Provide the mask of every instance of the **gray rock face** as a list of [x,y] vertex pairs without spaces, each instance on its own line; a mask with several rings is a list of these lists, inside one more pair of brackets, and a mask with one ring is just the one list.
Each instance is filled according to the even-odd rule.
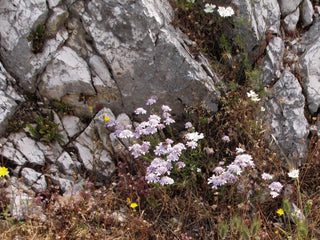
[[45,165],[45,157],[43,153],[37,144],[37,142],[21,133],[17,133],[10,136],[10,140],[13,141],[14,144],[17,150],[18,150],[23,154],[30,164],[34,165],[43,166]]
[[69,137],[71,138],[73,137],[80,132],[84,127],[82,123],[81,123],[79,118],[75,116],[63,116],[62,119],[62,123]]
[[217,79],[212,72],[210,77],[202,67],[209,65],[205,62],[196,62],[193,57],[188,51],[188,47],[184,42],[185,36],[168,24],[172,19],[172,10],[167,1],[144,1],[128,2],[92,0],[84,3],[86,10],[80,13],[85,28],[94,41],[97,50],[112,71],[113,76],[121,92],[125,112],[131,112],[137,107],[142,105],[149,96],[157,94],[160,102],[165,103],[170,98],[172,108],[181,113],[181,101],[186,104],[192,104],[190,96],[194,91],[212,110],[217,110],[217,96],[214,83]]
[[[300,65],[302,75],[304,80],[304,84],[307,96],[307,101],[309,109],[312,113],[316,113],[320,105],[320,77],[319,79],[320,73],[320,42],[319,37],[316,41],[312,43],[306,51],[301,58]],[[319,36],[319,32],[317,35]]]
[[[98,179],[102,181],[110,177],[114,170],[115,170],[115,166],[112,160],[110,153],[104,149],[103,142],[108,140],[107,130],[104,135],[105,136],[101,135],[103,131],[97,129],[101,128],[101,124],[95,124],[100,121],[104,121],[101,115],[97,114],[93,120],[89,125],[76,140],[74,144],[78,151],[80,160],[84,166],[90,173],[95,173]],[[108,145],[107,143],[104,144]],[[99,132],[99,134],[96,133]]]
[[69,154],[70,153],[65,152],[64,151],[58,159],[57,158],[57,163],[58,165],[61,169],[64,174],[68,175],[73,176],[74,173],[78,173],[81,166],[81,164],[80,163],[73,160]]
[[237,8],[237,13],[234,17],[234,21],[240,26],[238,33],[243,40],[247,51],[253,51],[254,47],[260,44],[260,42],[265,40],[265,35],[267,31],[272,31],[275,33],[280,33],[280,9],[277,0],[263,0],[259,1],[243,0],[233,0],[232,2]]
[[293,13],[298,8],[300,4],[303,0],[279,0],[279,3],[281,11],[282,16],[284,17],[291,13]]
[[39,23],[44,23],[47,17],[48,13],[47,5],[45,0],[24,1],[16,0],[11,1],[7,1],[7,8],[2,12],[0,12],[1,18],[1,27],[0,31],[1,35],[1,42],[0,55],[5,61],[6,68],[10,73],[14,73],[14,77],[28,89],[32,88],[34,79],[30,79],[34,76],[30,76],[30,70],[34,68],[30,63],[30,59],[33,55],[30,48],[27,38]]
[[84,93],[94,95],[95,91],[92,85],[90,73],[86,62],[75,53],[72,49],[67,47],[63,47],[56,55],[54,59],[46,68],[46,70],[42,77],[39,87],[41,94],[49,99],[61,100],[61,97],[68,94],[77,94]]
[[0,135],[4,133],[7,125],[8,119],[14,114],[15,110],[18,105],[15,100],[21,101],[24,99],[18,95],[15,91],[9,84],[9,83],[13,82],[13,80],[11,76],[7,73],[1,62],[0,63]]
[[302,21],[305,26],[309,26],[313,22],[313,18],[314,10],[312,4],[310,0],[304,0],[302,4]]
[[289,14],[285,17],[283,21],[284,25],[286,31],[290,32],[294,32],[296,30],[296,26],[299,20],[300,15],[300,11],[298,7],[295,11]]
[[271,83],[274,79],[279,79],[281,75],[281,71],[283,67],[282,61],[284,53],[284,44],[281,38],[279,37],[273,37],[269,43],[267,47],[267,54],[264,61],[262,69],[263,69],[262,78],[262,80],[263,84],[267,85]]
[[[305,99],[302,93],[302,89],[298,81],[290,71],[285,70],[280,78],[272,88],[274,92],[273,96],[267,103],[267,112],[271,134],[275,137],[284,153],[287,157],[293,163],[304,158],[306,154],[307,146],[307,142],[306,140],[309,133],[308,127],[309,127],[308,123],[304,115],[304,103]],[[273,146],[278,150],[278,146]]]
[[30,168],[23,168],[21,172],[22,177],[25,183],[31,187],[36,193],[42,192],[42,191],[46,190],[47,186],[47,184],[44,175]]

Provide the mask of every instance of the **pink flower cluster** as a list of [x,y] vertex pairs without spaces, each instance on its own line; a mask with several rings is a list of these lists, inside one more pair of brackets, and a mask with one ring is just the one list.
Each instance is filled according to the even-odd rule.
[[235,160],[225,168],[221,167],[220,166],[215,168],[214,173],[215,173],[212,177],[208,178],[208,184],[212,184],[212,189],[216,189],[221,186],[230,183],[234,183],[238,181],[241,174],[247,167],[254,168],[254,163],[252,160],[252,156],[248,154],[241,154],[236,156]]
[[[134,158],[137,158],[148,153],[155,156],[147,170],[146,177],[145,177],[148,183],[159,183],[162,185],[174,184],[174,180],[169,177],[174,164],[179,168],[183,168],[187,165],[179,160],[182,153],[185,150],[189,147],[193,149],[198,146],[198,141],[204,138],[203,133],[194,132],[190,132],[184,136],[187,141],[186,145],[183,143],[178,143],[174,144],[174,141],[168,138],[164,141],[158,143],[151,152],[151,143],[148,141],[143,141],[139,143],[136,142],[130,146],[128,148]],[[144,136],[156,134],[158,131],[175,122],[170,113],[172,110],[168,105],[162,105],[161,109],[162,111],[161,117],[155,114],[151,114],[147,119],[147,121],[143,121],[136,125],[135,129],[131,130],[132,126],[121,126],[116,121],[111,119],[109,124],[106,126],[115,126],[115,135],[119,138],[124,138],[137,139],[141,138],[145,139]],[[147,101],[146,105],[152,105],[157,102],[157,96],[153,96]],[[138,115],[142,115],[147,113],[146,109],[139,107],[134,112]],[[189,131],[193,130],[191,122],[187,122],[185,126]]]

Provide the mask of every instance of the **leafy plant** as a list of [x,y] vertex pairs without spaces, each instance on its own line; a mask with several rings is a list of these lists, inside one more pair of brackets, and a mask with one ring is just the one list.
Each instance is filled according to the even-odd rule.
[[27,39],[30,41],[32,41],[32,52],[36,53],[40,53],[42,52],[45,40],[45,25],[41,24],[38,24],[35,32],[30,35]]
[[36,118],[36,122],[37,124],[35,128],[31,125],[27,124],[28,127],[30,132],[33,136],[41,141],[49,143],[50,142],[58,141],[62,143],[65,141],[63,141],[63,137],[62,135],[58,133],[58,130],[59,124],[54,123],[53,116],[53,112],[50,112],[49,116],[44,117],[40,115]]
[[73,113],[73,108],[65,103],[60,101],[53,101],[52,104],[58,112],[60,112],[64,115],[72,115]]

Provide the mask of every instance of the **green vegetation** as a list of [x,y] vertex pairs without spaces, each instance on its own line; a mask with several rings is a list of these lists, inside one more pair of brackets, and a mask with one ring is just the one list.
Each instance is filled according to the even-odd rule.
[[36,138],[41,141],[49,143],[51,142],[58,141],[62,143],[63,143],[63,137],[62,135],[58,133],[58,130],[59,124],[54,123],[53,114],[52,110],[49,115],[49,116],[44,117],[40,115],[36,119],[36,127],[34,128],[31,124],[27,124],[28,127],[31,134]]
[[45,33],[45,25],[41,24],[38,24],[34,33],[30,34],[30,35],[28,38],[29,41],[32,41],[32,52],[37,53],[41,53],[43,49],[44,43],[46,38]]

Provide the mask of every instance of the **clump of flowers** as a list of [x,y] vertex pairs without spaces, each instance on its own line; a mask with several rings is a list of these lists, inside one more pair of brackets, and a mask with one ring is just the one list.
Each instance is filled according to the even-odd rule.
[[257,102],[261,100],[258,96],[258,94],[256,94],[253,90],[249,90],[251,91],[247,92],[247,95],[253,102]]
[[[195,132],[192,123],[188,122],[184,125],[188,132],[184,136],[184,142],[175,143],[172,139],[164,137],[163,129],[169,126],[175,122],[170,113],[172,110],[168,105],[161,105],[162,114],[150,114],[145,121],[136,124],[134,129],[132,131],[132,126],[120,126],[115,120],[109,119],[107,126],[115,126],[115,134],[118,138],[130,140],[132,143],[128,148],[128,149],[134,158],[143,157],[149,159],[151,162],[147,168],[145,178],[148,183],[157,183],[163,186],[166,185],[170,185],[174,183],[174,179],[170,177],[172,169],[183,169],[186,165],[181,159],[182,153],[188,149],[196,149],[200,140],[205,136],[201,133]],[[148,111],[140,107],[133,112],[137,115],[146,115]],[[149,106],[155,104],[158,98],[156,96],[152,96],[149,100],[148,98],[146,105]]]
[[[220,16],[225,18],[226,17],[230,17],[234,15],[234,11],[232,7],[228,6],[228,7],[219,6],[217,11]],[[213,13],[216,8],[216,5],[208,3],[205,4],[204,12],[207,13]]]
[[232,7],[228,6],[230,7],[223,7],[219,6],[218,8],[218,12],[221,17],[230,17],[234,15],[234,9],[233,11]]
[[215,189],[226,184],[232,184],[238,181],[241,175],[245,170],[247,167],[252,168],[256,167],[255,166],[251,155],[243,153],[244,151],[242,148],[237,148],[237,152],[244,154],[241,154],[237,155],[235,159],[232,163],[225,167],[223,167],[219,166],[214,169],[214,175],[209,178],[208,179],[208,184],[212,184],[212,188]]
[[295,179],[299,178],[299,170],[297,169],[292,169],[288,174],[289,177]]
[[213,12],[216,7],[216,5],[207,3],[205,5],[204,12],[207,13],[213,13]]

